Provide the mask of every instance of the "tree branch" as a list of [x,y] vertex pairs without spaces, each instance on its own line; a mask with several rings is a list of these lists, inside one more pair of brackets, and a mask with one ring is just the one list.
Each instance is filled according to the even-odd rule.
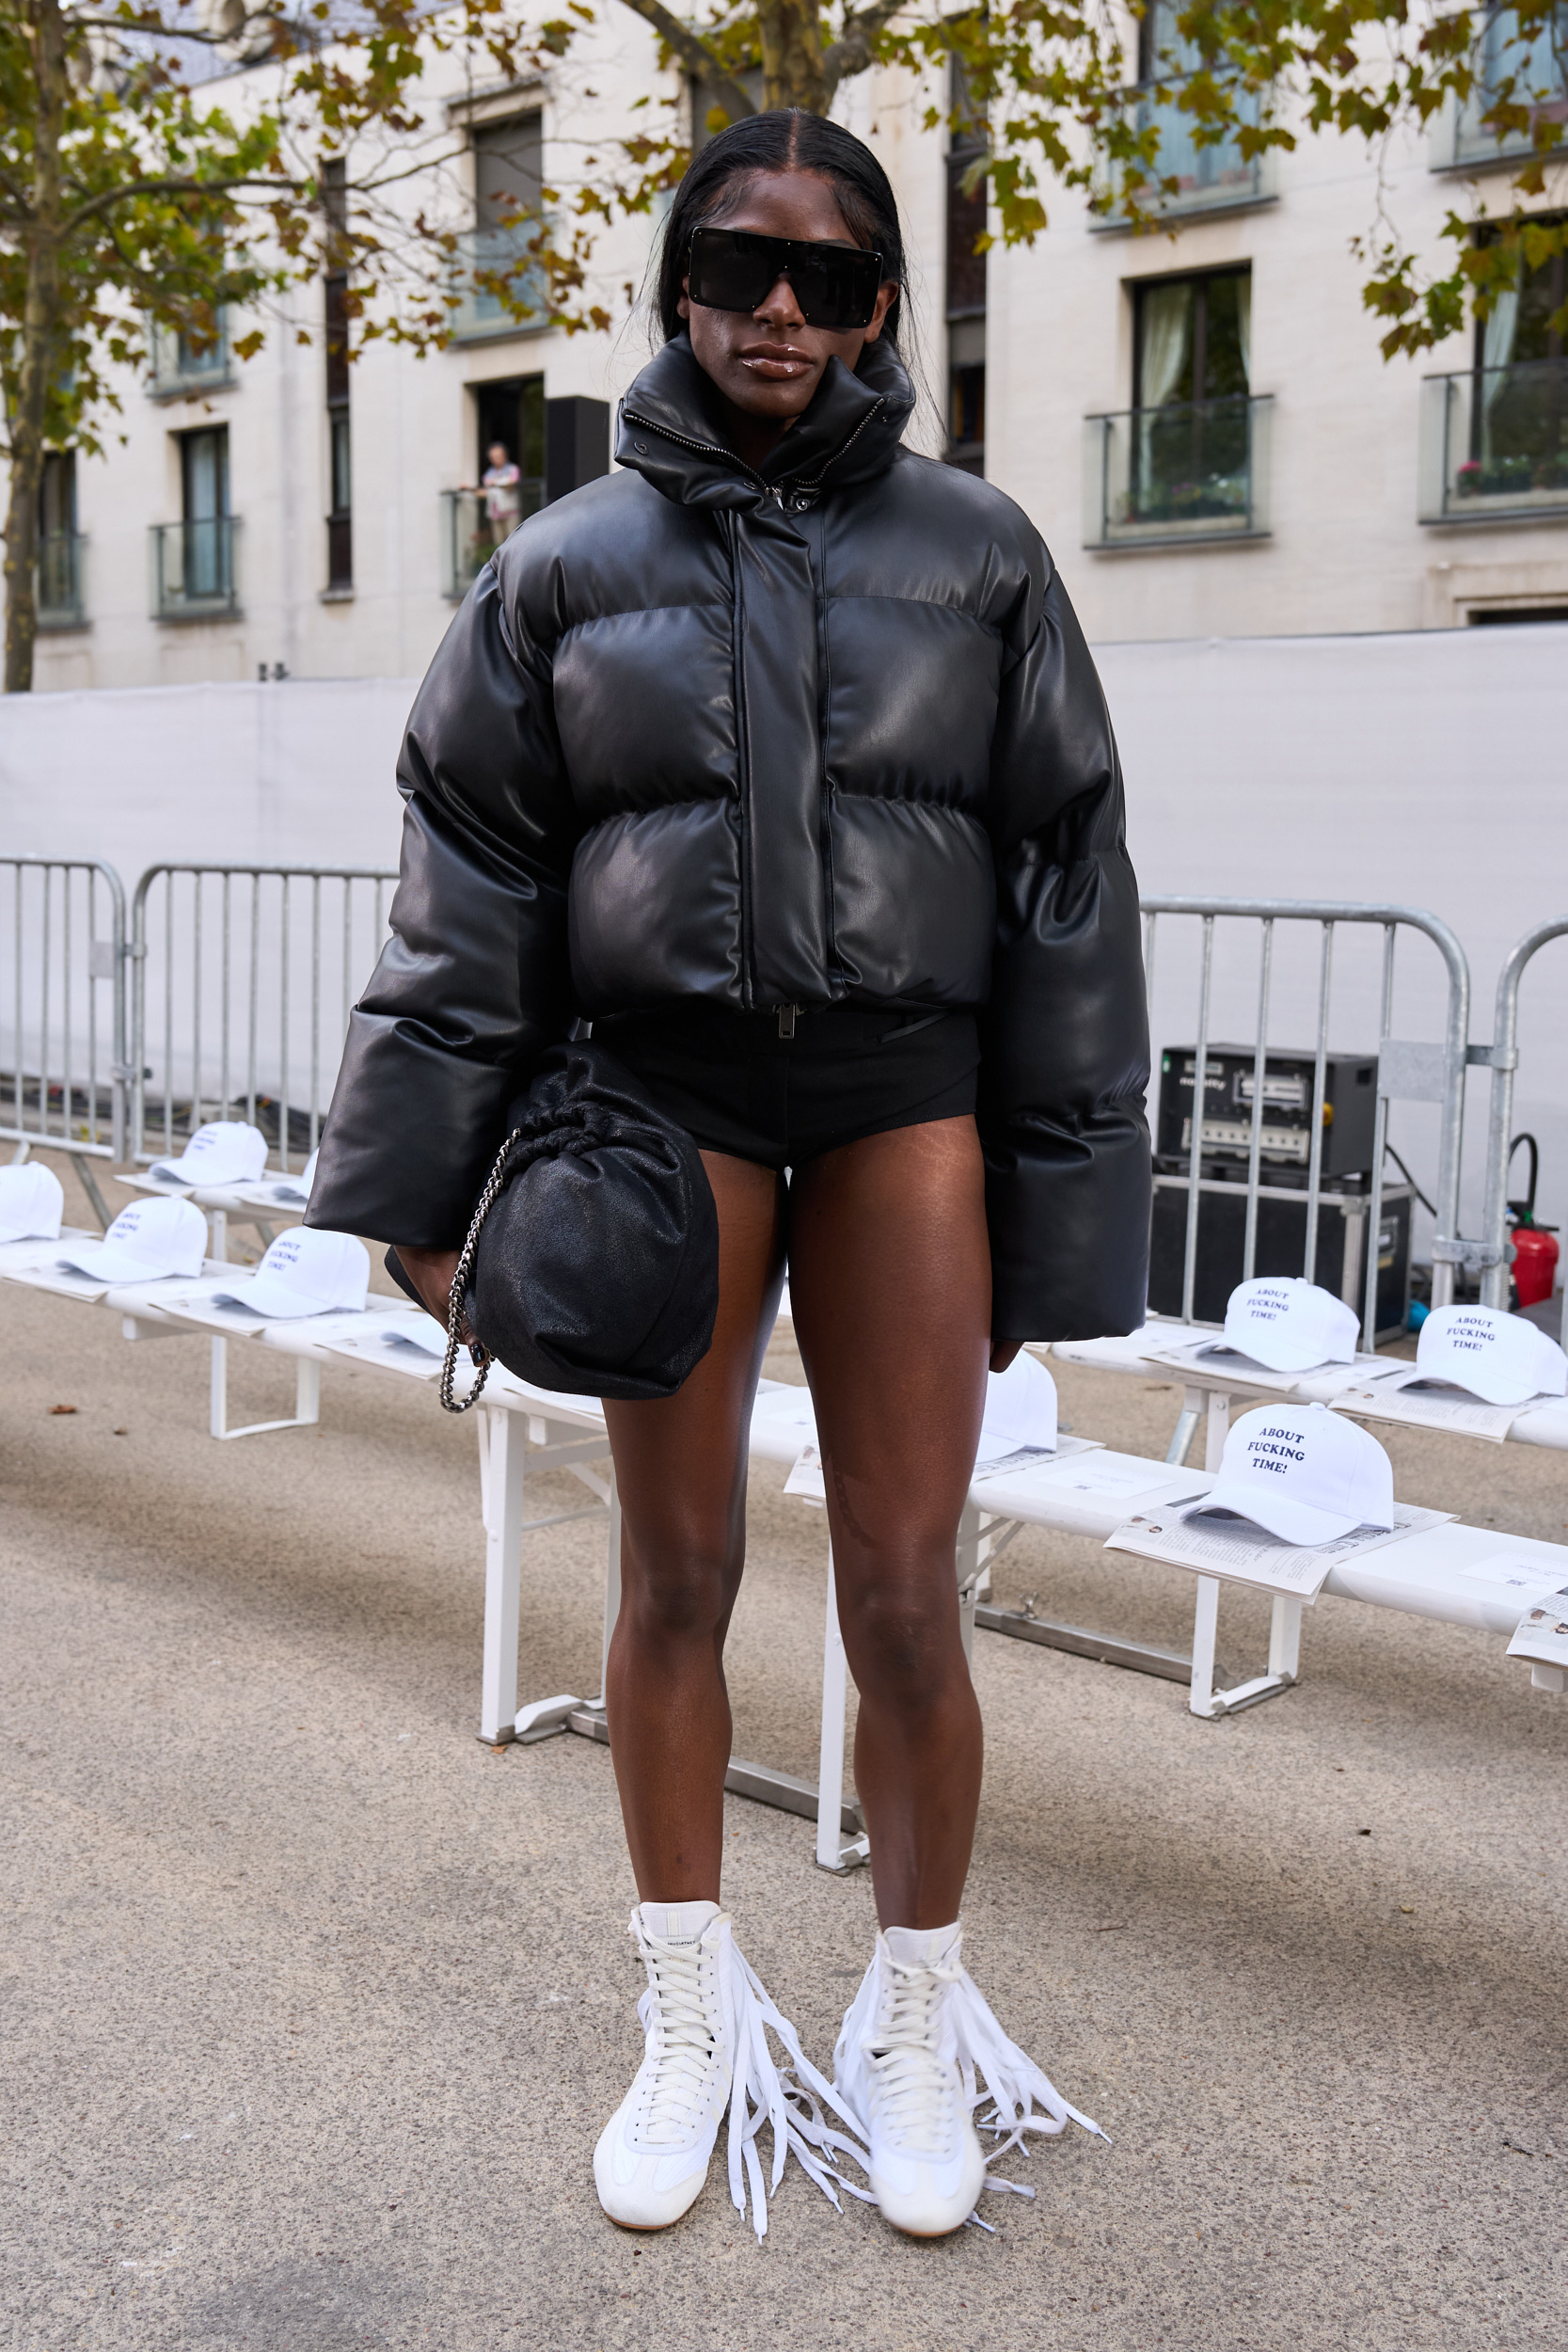
[[755,106],[742,85],[732,77],[717,54],[665,7],[660,0],[625,0],[625,4],[646,22],[718,101],[728,107],[732,121],[755,113]]
[[300,195],[309,183],[287,176],[239,175],[231,179],[166,178],[125,183],[100,193],[64,218],[63,238],[69,238],[85,223],[127,200],[135,198],[182,195],[219,196],[242,187],[264,187],[276,196]]
[[874,61],[871,44],[876,34],[897,14],[905,0],[870,0],[870,4],[847,17],[842,36],[823,54],[822,66],[830,96],[841,81],[868,70]]

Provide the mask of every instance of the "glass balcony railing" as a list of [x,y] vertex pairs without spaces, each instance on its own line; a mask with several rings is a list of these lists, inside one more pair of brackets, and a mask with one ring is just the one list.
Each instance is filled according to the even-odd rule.
[[85,591],[85,537],[75,532],[41,534],[38,547],[37,572],[37,617],[40,629],[67,629],[82,626],[86,616]]
[[[531,252],[546,225],[531,217],[503,226],[472,230],[460,237],[453,265],[452,335],[459,342],[541,329],[548,323],[548,276]],[[522,306],[528,315],[517,317],[515,306]]]
[[1432,524],[1568,516],[1568,359],[1524,362],[1426,378],[1421,388],[1419,520]]
[[522,520],[539,511],[544,501],[544,483],[542,479],[522,479],[511,495],[516,504],[508,503],[508,494],[475,490],[451,490],[441,493],[444,593],[450,600],[460,601],[483,567]]
[[238,517],[218,516],[151,527],[150,535],[152,577],[152,617],[164,621],[219,618],[239,612],[236,557],[240,525]]
[[1130,548],[1260,537],[1268,533],[1270,396],[1239,396],[1091,417],[1085,421],[1085,544],[1091,548]]

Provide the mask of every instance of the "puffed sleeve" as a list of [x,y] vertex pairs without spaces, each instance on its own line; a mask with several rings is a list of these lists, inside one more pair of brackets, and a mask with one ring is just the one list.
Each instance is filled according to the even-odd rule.
[[1014,612],[992,752],[990,818],[999,892],[991,999],[983,1019],[980,1114],[993,1273],[993,1340],[1078,1339],[1127,1333],[1146,1313],[1152,1162],[1144,1107],[1149,1063],[1137,886],[1126,847],[1119,761],[1101,685],[1075,616],[1043,546]]
[[486,565],[452,623],[415,700],[397,771],[405,806],[400,878],[390,912],[390,936],[352,1018],[306,1220],[309,1225],[426,1248],[459,1248],[501,1136],[505,1108],[533,1059],[566,1034],[573,1018],[565,898],[577,825],[554,725],[549,660],[506,606],[495,570]]

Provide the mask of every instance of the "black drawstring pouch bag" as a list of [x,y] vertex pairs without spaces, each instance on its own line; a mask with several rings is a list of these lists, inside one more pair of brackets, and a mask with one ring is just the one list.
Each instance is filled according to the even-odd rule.
[[[441,1401],[450,1411],[465,1411],[478,1401],[491,1359],[528,1383],[558,1391],[622,1400],[659,1399],[673,1394],[711,1344],[718,1302],[718,1218],[708,1180],[694,1140],[660,1111],[637,1080],[604,1048],[586,1040],[549,1050],[507,1116],[509,1133],[480,1197],[453,1280]],[[467,1397],[452,1394],[463,1316],[475,1339],[479,1374]]]

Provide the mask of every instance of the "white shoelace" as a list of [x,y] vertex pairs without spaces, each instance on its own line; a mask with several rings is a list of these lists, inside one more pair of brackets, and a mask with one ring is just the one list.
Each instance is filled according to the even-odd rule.
[[678,2147],[689,2143],[701,2118],[703,2094],[714,2058],[717,2038],[705,1997],[702,1946],[697,1943],[680,1946],[642,1936],[638,1938],[650,1972],[650,1988],[641,2000],[657,2015],[657,2050],[651,2089],[640,2122],[639,2137],[649,2146]]
[[888,1996],[865,2052],[874,2082],[878,2122],[893,2145],[941,2158],[951,2151],[955,2123],[956,2069],[941,2054],[941,2010],[947,1988],[958,1982],[962,1972],[957,1964],[910,1968],[890,1961]]
[[[851,2115],[834,2089],[804,2056],[794,2027],[780,2012],[734,1940],[726,1920],[718,1947],[709,1946],[713,1992],[731,2042],[733,2074],[729,2106],[728,2176],[733,2204],[744,2216],[749,2186],[752,2226],[760,2242],[767,2231],[768,2192],[757,2145],[765,2123],[774,2132],[770,2186],[777,2191],[790,2152],[822,2193],[839,2209],[838,2189],[869,2202],[871,2194],[845,2178],[837,2165],[847,2155],[863,2170],[869,2161]],[[656,1942],[645,1934],[635,1911],[630,1923],[634,1942],[653,1964],[654,1979],[640,2000],[639,2012],[646,2031],[657,2010],[659,2027],[655,2089],[640,2134],[651,2145],[657,2128],[676,2142],[690,2136],[716,2039],[709,2011],[703,2004],[700,1947]],[[768,2045],[770,2031],[784,2047],[787,2062],[780,2068]]]
[[[934,1979],[928,1997],[933,2009],[939,1992],[950,1986],[945,2026],[951,2035],[963,2098],[983,2140],[991,2139],[985,2187],[1034,2197],[1034,2188],[1005,2180],[990,2169],[1001,2155],[1026,2147],[1026,2136],[1059,2137],[1069,2121],[1104,2140],[1100,2125],[1065,2100],[1045,2074],[1007,2037],[955,1950],[934,1970],[902,1969],[880,1946],[844,2020],[835,2055],[834,2103],[851,2117],[858,2136],[868,2140],[874,2073],[879,2118],[888,2114],[881,2084],[894,2090],[895,2077],[884,2056],[893,2039],[891,2023],[879,2015],[881,1971],[886,1966],[894,1979],[890,2017],[916,2016],[912,2006],[906,2013],[899,1977]],[[927,2096],[919,2064],[896,2068],[897,2103],[916,2117]]]

